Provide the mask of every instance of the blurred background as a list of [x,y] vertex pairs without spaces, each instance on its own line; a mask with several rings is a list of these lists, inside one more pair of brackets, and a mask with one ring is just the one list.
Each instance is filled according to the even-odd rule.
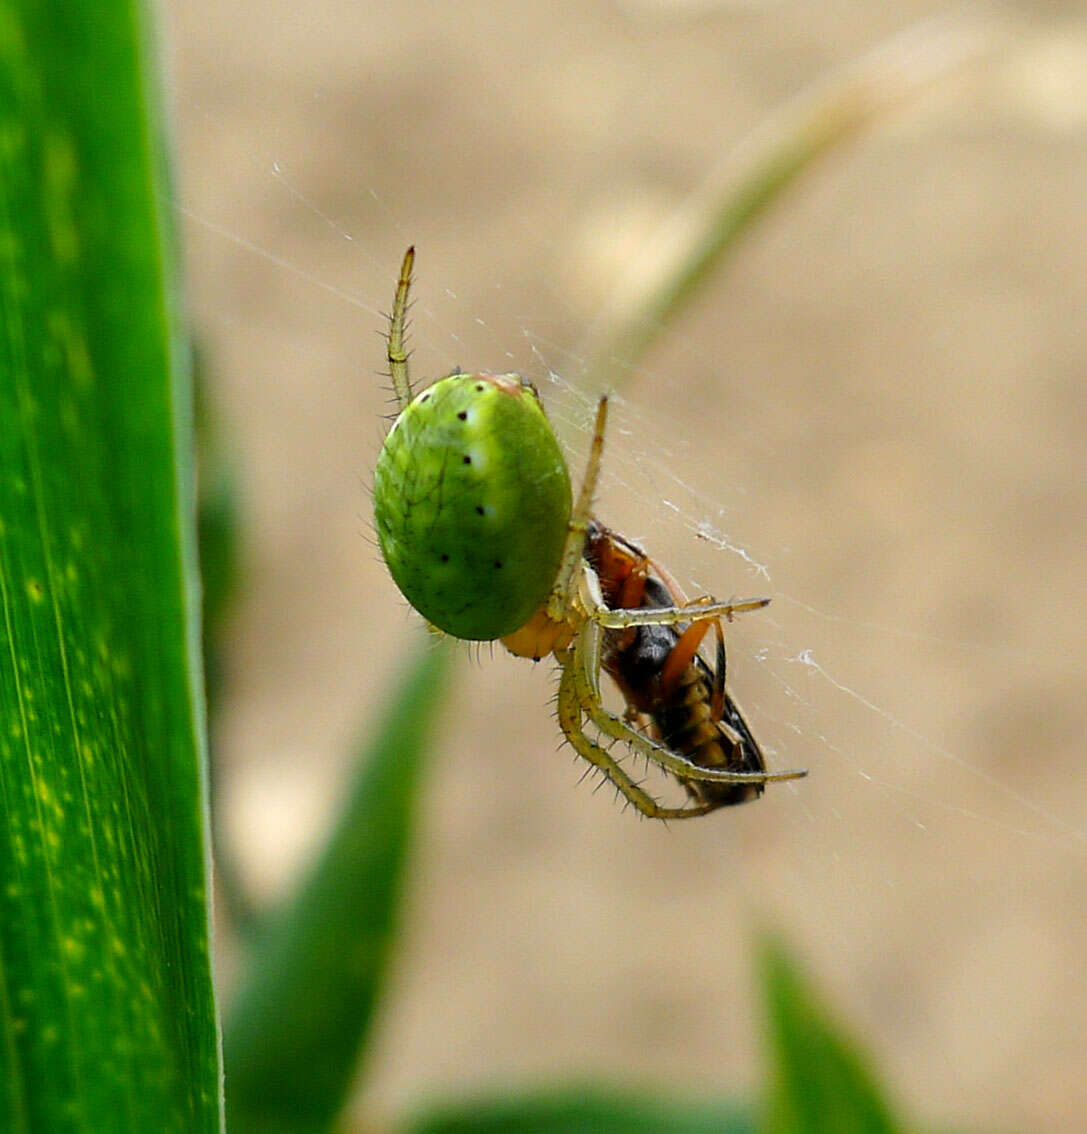
[[[659,557],[693,593],[773,596],[772,607],[730,626],[730,682],[775,767],[809,767],[808,780],[771,788],[758,804],[671,827],[641,821],[587,781],[558,738],[551,667],[466,648],[428,782],[400,952],[358,1113],[385,1115],[435,1092],[592,1077],[695,1095],[749,1093],[759,1084],[760,1022],[753,998],[751,943],[760,925],[778,929],[871,1052],[905,1113],[930,1124],[1070,1129],[1087,1109],[1087,780],[1084,763],[1087,272],[1087,19],[1080,4],[1035,3],[959,12],[983,48],[971,63],[879,119],[796,184],[625,381],[612,426],[597,514]],[[418,245],[412,336],[416,378],[462,369],[519,369],[538,384],[579,477],[596,385],[586,373],[591,330],[622,285],[653,269],[642,255],[691,193],[783,107],[888,39],[943,11],[939,5],[681,0],[501,5],[187,0],[166,6],[191,314],[241,485],[246,528],[244,597],[234,613],[219,747],[224,834],[254,895],[267,902],[291,886],[334,811],[354,742],[397,679],[421,634],[373,545],[368,485],[389,408],[382,335],[403,248]],[[220,967],[229,987],[232,940],[222,932]]]

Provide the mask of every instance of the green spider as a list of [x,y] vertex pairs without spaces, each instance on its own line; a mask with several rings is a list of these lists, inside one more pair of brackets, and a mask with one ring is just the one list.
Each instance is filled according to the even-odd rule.
[[[410,381],[404,329],[415,254],[410,247],[404,257],[389,326],[387,356],[399,413],[386,438],[374,473],[374,513],[380,548],[394,580],[408,601],[435,629],[465,640],[500,640],[514,655],[538,659],[553,653],[559,664],[558,718],[566,740],[647,818],[687,818],[757,797],[766,783],[800,778],[806,771],[767,772],[760,750],[724,686],[724,642],[720,620],[767,605],[766,598],[720,604],[708,598],[687,604],[667,575],[637,547],[593,520],[591,510],[602,457],[608,397],[600,397],[586,470],[575,505],[564,457],[533,386],[518,374],[451,374],[414,396]],[[686,788],[693,805],[669,808],[656,802],[584,728],[586,717],[599,732],[673,774]],[[602,669],[614,677],[630,708],[623,718],[604,707],[599,684]],[[712,625],[719,639],[716,672],[698,655],[699,642]]]

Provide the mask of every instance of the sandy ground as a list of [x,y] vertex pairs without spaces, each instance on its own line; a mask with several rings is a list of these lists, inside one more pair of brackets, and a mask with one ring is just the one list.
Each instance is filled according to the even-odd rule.
[[[757,805],[668,829],[638,820],[588,784],[557,742],[550,671],[495,654],[461,667],[428,787],[402,953],[356,1114],[389,1115],[424,1095],[576,1076],[632,1082],[688,1094],[753,1092],[760,1079],[760,1026],[750,948],[757,925],[775,925],[876,1057],[905,1113],[932,1124],[1070,1130],[1087,1110],[1087,847],[1085,565],[1087,402],[1087,21],[1079,4],[1005,7],[987,60],[851,143],[794,191],[662,340],[618,404],[598,512],[647,545],[696,591],[773,595],[774,605],[731,629],[730,677],[777,766],[809,766],[809,780],[770,791]],[[233,627],[230,703],[222,731],[228,834],[254,891],[268,899],[288,886],[334,807],[351,743],[410,655],[418,633],[369,541],[368,480],[382,434],[381,333],[402,248],[419,245],[414,366],[420,376],[462,367],[519,368],[537,381],[579,466],[592,391],[583,387],[585,334],[635,254],[706,173],[791,97],[938,7],[919,3],[801,3],[367,4],[189,1],[167,6],[191,303],[247,495],[249,588]]]

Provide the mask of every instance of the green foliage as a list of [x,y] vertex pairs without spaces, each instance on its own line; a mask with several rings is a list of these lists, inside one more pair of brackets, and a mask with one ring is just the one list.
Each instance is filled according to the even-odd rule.
[[0,1124],[5,1130],[199,1130],[219,1127],[218,1059],[208,953],[202,770],[204,731],[196,610],[187,362],[179,338],[162,142],[140,8],[118,0],[83,6],[26,2],[0,7],[0,721]]
[[493,1134],[515,1130],[522,1134],[567,1134],[572,1131],[589,1131],[596,1134],[753,1134],[755,1126],[748,1112],[738,1105],[723,1103],[683,1103],[670,1098],[648,1096],[639,1092],[588,1086],[581,1088],[567,1087],[497,1099],[482,1099],[430,1109],[404,1124],[404,1134]]
[[899,1127],[858,1049],[841,1034],[780,946],[767,940],[760,950],[763,992],[770,1034],[770,1086],[761,1128],[769,1134],[797,1134],[833,1131],[837,1134],[889,1134]]
[[452,659],[447,644],[429,642],[406,678],[358,765],[358,773],[338,822],[319,860],[294,897],[262,925],[255,938],[246,982],[226,1030],[227,1100],[232,1131],[315,1131],[329,1129],[353,1079],[396,938],[396,918],[406,857],[414,830],[414,814],[423,759]]
[[843,1035],[831,1017],[820,1008],[812,992],[781,946],[767,939],[761,947],[762,990],[768,1026],[768,1093],[757,1122],[739,1103],[722,1101],[693,1103],[613,1088],[560,1086],[530,1093],[477,1098],[430,1106],[401,1127],[408,1134],[456,1134],[511,1130],[536,1132],[591,1131],[595,1134],[629,1131],[667,1131],[671,1134],[760,1131],[769,1134],[887,1134],[900,1129],[859,1051]]
[[197,517],[200,574],[203,594],[203,657],[209,720],[212,730],[223,692],[223,641],[227,621],[239,588],[241,572],[241,516],[235,472],[220,424],[209,399],[204,352],[197,347],[193,353],[194,409],[196,459],[198,476]]

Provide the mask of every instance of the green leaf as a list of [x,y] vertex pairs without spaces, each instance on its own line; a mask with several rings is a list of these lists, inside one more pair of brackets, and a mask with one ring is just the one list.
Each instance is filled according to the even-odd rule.
[[226,833],[222,814],[220,785],[222,765],[219,756],[219,709],[223,701],[226,676],[224,640],[243,572],[239,492],[235,471],[209,389],[207,356],[197,344],[193,352],[194,413],[197,466],[197,521],[200,575],[202,582],[202,649],[208,720],[208,776],[211,810],[211,837],[215,870],[217,906],[234,930],[243,931],[255,914]]
[[770,1087],[761,1130],[784,1134],[822,1133],[833,1130],[837,1134],[883,1134],[900,1129],[862,1055],[829,1018],[783,950],[769,939],[761,947],[762,984],[769,1017],[772,1065]]
[[204,730],[199,655],[187,362],[179,338],[163,141],[145,15],[138,4],[108,0],[86,5],[9,0],[0,9],[0,812],[0,1127],[6,1130],[211,1130],[219,1128],[219,1076],[215,1012],[208,959],[203,783]]
[[418,788],[430,731],[446,685],[452,652],[447,643],[427,642],[364,754],[338,824],[320,858],[293,898],[264,922],[253,943],[248,976],[226,1029],[227,1107],[231,1131],[314,1131],[327,1129],[340,1108],[356,1072],[360,1049],[364,1046],[392,950],[406,855],[412,842]]
[[816,84],[772,116],[744,148],[713,170],[657,235],[646,250],[647,272],[632,264],[605,310],[599,314],[583,352],[591,359],[584,385],[590,391],[612,389],[625,384],[662,332],[671,327],[711,275],[737,251],[743,238],[784,199],[786,192],[807,173],[865,129],[882,120],[944,76],[977,56],[986,40],[969,15],[955,14],[943,19],[933,19],[899,34]]
[[223,638],[242,575],[241,533],[241,514],[237,476],[209,388],[207,356],[197,345],[193,352],[193,366],[196,452],[197,456],[197,516],[200,574],[202,582],[202,605],[203,654],[209,720],[212,732],[223,690]]
[[748,1134],[755,1128],[746,1109],[736,1104],[705,1102],[684,1102],[619,1089],[588,1086],[555,1088],[517,1096],[478,1099],[433,1106],[400,1127],[407,1134],[484,1134],[518,1130],[519,1134],[568,1134],[572,1131],[612,1134]]

